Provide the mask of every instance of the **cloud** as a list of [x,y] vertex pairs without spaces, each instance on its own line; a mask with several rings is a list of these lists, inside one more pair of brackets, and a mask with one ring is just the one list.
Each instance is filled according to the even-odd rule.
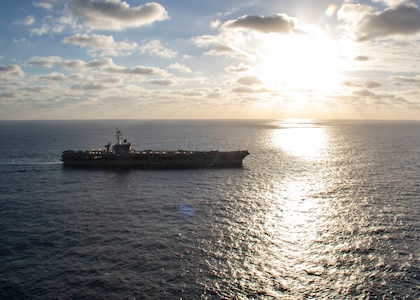
[[[339,13],[339,18],[347,22],[352,24],[353,30],[357,41],[367,41],[379,38],[383,38],[391,36],[401,35],[405,36],[414,34],[420,31],[420,12],[415,2],[416,1],[405,1],[405,2],[378,12],[372,7],[365,5],[348,3],[343,5]],[[395,4],[398,2],[391,1]]]
[[374,3],[381,3],[390,7],[394,7],[399,5],[405,2],[414,2],[411,0],[380,0],[373,0]]
[[219,44],[214,47],[205,53],[207,55],[223,56],[231,58],[244,59],[252,59],[251,55],[250,55],[239,49],[228,46],[227,45]]
[[342,85],[350,87],[361,87],[362,85],[358,83],[348,80],[347,80],[343,82]]
[[252,88],[248,87],[236,87],[231,90],[234,93],[255,93],[255,92]]
[[222,28],[236,28],[247,29],[252,31],[256,31],[264,33],[274,33],[289,34],[293,33],[302,32],[296,28],[296,20],[290,17],[285,14],[277,14],[274,16],[243,16],[235,20],[230,20],[226,22],[222,25]]
[[[364,84],[359,83],[347,80],[342,83],[344,86],[361,88],[364,87],[368,89],[374,88],[378,88],[382,86],[383,85],[379,82],[372,80],[368,80],[364,82]],[[360,96],[364,93],[367,94],[371,92],[369,91],[365,89],[366,90],[360,90],[353,92],[356,94]]]
[[85,62],[81,60],[65,60],[61,57],[55,56],[41,57],[37,56],[29,59],[26,63],[26,65],[31,66],[36,66],[48,68],[60,67],[64,69],[75,69],[80,70],[94,68],[98,68],[110,73],[130,74],[135,75],[155,75],[166,76],[169,74],[167,72],[159,68],[153,67],[140,66],[132,67],[125,67],[116,65],[111,58],[107,58],[96,60],[89,62]]
[[368,61],[370,58],[368,56],[360,55],[355,57],[354,56],[354,60],[359,61]]
[[42,24],[41,27],[35,28],[30,29],[30,33],[33,37],[33,35],[41,36],[48,33],[62,33],[65,28],[67,24],[63,23],[59,20],[54,20],[51,22],[47,22]]
[[382,84],[378,82],[371,80],[369,80],[365,82],[364,86],[367,88],[377,88],[382,86]]
[[169,86],[176,85],[176,82],[174,80],[168,79],[155,79],[157,80],[152,80],[146,81],[149,83],[154,85],[163,86]]
[[[417,101],[410,101],[404,98],[404,94],[392,93],[385,92],[379,93],[375,93],[365,89],[363,90],[358,90],[353,92],[351,96],[346,99],[354,105],[360,106],[362,102],[368,106],[375,107],[376,110],[387,107],[393,110],[397,109],[398,107],[406,109],[413,109],[418,110],[420,107]],[[345,101],[344,97],[341,99]]]
[[241,73],[249,71],[251,68],[248,66],[242,63],[237,66],[230,66],[225,68],[225,71],[229,73]]
[[231,89],[231,92],[235,93],[244,94],[255,94],[264,93],[268,93],[270,92],[268,89],[264,88],[256,88],[254,89],[250,87],[246,86],[239,86]]
[[217,45],[212,49],[205,54],[212,55],[223,55],[229,57],[233,57],[237,56],[237,51],[231,47],[224,45]]
[[203,35],[201,36],[193,37],[192,40],[198,47],[206,47],[213,44],[218,43],[218,37],[216,36],[207,35]]
[[85,64],[87,67],[92,68],[101,68],[110,67],[114,67],[115,65],[112,59],[110,58],[107,58],[103,59],[95,60]]
[[113,36],[99,35],[77,34],[69,37],[65,37],[62,41],[65,43],[79,46],[83,48],[85,47],[90,48],[90,53],[94,54],[98,52],[100,56],[130,55],[132,51],[138,47],[137,43],[132,43],[127,41],[117,42],[113,39]]
[[32,35],[36,35],[40,36],[45,34],[49,32],[50,32],[51,28],[51,27],[45,24],[44,25],[38,28],[34,28],[30,30],[30,34]]
[[354,96],[363,97],[371,97],[376,96],[376,94],[368,90],[364,89],[365,90],[361,90],[353,91],[352,95],[353,94]]
[[35,2],[34,5],[35,7],[42,8],[46,10],[52,10],[54,6],[54,4],[49,2]]
[[55,56],[50,56],[46,57],[34,56],[36,57],[31,57],[26,63],[26,65],[33,66],[38,66],[48,68],[59,66],[62,64],[63,60],[61,57]]
[[200,47],[213,47],[204,54],[208,55],[223,56],[231,58],[245,59],[249,59],[250,55],[241,50],[237,47],[231,46],[235,39],[235,36],[222,34],[216,36],[206,35],[194,37],[192,39],[196,46]]
[[190,73],[192,72],[191,69],[183,64],[175,63],[171,64],[167,67],[170,69],[176,70],[176,71],[184,73]]
[[56,72],[52,72],[52,73],[40,76],[41,81],[42,80],[49,81],[63,81],[67,78],[66,77],[64,74]]
[[118,66],[113,63],[111,63],[113,64],[106,69],[106,70],[113,73],[127,74],[138,75],[144,75],[148,76],[153,75],[153,76],[158,75],[163,76],[167,75],[167,72],[159,68],[153,67],[140,66],[132,67],[126,67]]
[[71,87],[71,89],[76,90],[96,90],[101,91],[109,88],[109,85],[102,84],[98,83],[90,82],[88,83],[76,84]]
[[6,65],[0,65],[0,76],[4,77],[3,76],[3,75],[8,76],[6,77],[11,76],[15,77],[15,76],[19,77],[23,77],[24,76],[24,72],[21,70],[20,66],[14,65],[4,66]]
[[67,60],[62,63],[62,67],[65,69],[73,69],[80,70],[85,68],[87,64],[84,61],[80,60]]
[[127,2],[122,2],[119,0],[106,1],[92,0],[72,0],[69,6],[72,11],[83,20],[85,26],[91,29],[108,30],[115,30],[120,31],[128,28],[145,26],[155,22],[167,19],[168,15],[164,7],[157,3],[149,3],[131,8]]
[[160,41],[156,40],[153,40],[141,46],[140,49],[141,53],[147,53],[150,55],[167,58],[172,58],[176,56],[177,52],[174,51],[163,46]]
[[255,85],[259,85],[261,84],[261,80],[258,77],[254,76],[246,76],[238,79],[237,82],[243,85],[249,85],[247,86]]
[[27,26],[30,26],[34,24],[36,21],[35,16],[31,15],[29,16],[28,16],[22,21],[22,25],[23,24]]
[[30,44],[28,40],[25,38],[18,38],[20,39],[15,38],[14,40],[13,38],[13,42],[16,44],[28,44],[28,45]]
[[[298,25],[298,20],[285,14],[277,14],[273,16],[246,15],[236,19],[229,20],[219,27],[219,33],[216,35],[203,35],[192,38],[192,41],[199,47],[210,47],[204,54],[208,55],[223,56],[253,62],[259,57],[263,55],[259,46],[263,45],[266,41],[273,38],[269,34],[275,33],[284,35],[299,34],[311,31],[315,28],[305,24],[305,30],[302,29],[304,26]],[[234,72],[232,68],[226,72]]]
[[2,100],[0,103],[1,105],[1,102],[3,102],[4,98],[6,98],[13,99],[17,97],[17,94],[14,92],[6,92],[2,91],[4,92],[0,92],[0,99]]
[[404,85],[408,84],[409,85],[413,84],[418,85],[420,84],[420,75],[417,75],[413,77],[405,76],[391,76],[390,79],[394,84],[399,85]]
[[59,66],[63,68],[64,69],[69,69],[80,70],[92,68],[100,68],[98,69],[114,66],[114,64],[111,58],[103,58],[105,59],[94,60],[90,62],[86,62],[81,60],[63,60],[61,64]]

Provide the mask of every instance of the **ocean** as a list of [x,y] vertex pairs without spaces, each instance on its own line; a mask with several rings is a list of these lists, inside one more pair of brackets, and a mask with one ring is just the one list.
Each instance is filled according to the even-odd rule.
[[[97,120],[93,121],[0,121],[0,299],[420,299],[420,122],[398,121],[314,121],[302,120],[206,121]],[[107,142],[114,143],[116,127],[139,150],[248,150],[251,154],[243,160],[243,168],[176,170],[88,170],[63,168],[60,159],[62,151],[69,149],[80,150],[104,148]]]

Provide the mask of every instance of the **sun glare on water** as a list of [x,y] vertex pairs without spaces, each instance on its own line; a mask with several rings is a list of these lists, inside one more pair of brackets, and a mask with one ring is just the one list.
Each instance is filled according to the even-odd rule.
[[328,145],[328,137],[324,127],[317,126],[312,122],[304,120],[289,120],[289,121],[281,123],[279,129],[273,131],[272,136],[272,142],[274,146],[282,149],[288,155],[299,157],[306,160],[317,160],[325,157]]

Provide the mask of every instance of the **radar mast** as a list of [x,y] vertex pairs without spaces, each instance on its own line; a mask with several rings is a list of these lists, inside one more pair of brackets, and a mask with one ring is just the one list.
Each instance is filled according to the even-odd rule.
[[120,130],[118,129],[116,129],[116,135],[117,141],[117,145],[122,145],[122,134]]

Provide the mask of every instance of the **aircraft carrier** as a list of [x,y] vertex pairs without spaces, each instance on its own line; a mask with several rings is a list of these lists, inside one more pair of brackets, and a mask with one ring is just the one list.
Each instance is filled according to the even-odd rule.
[[104,150],[85,150],[79,151],[71,150],[67,150],[62,153],[62,159],[64,167],[93,168],[108,168],[141,169],[174,169],[197,168],[226,167],[242,167],[242,161],[250,153],[246,150],[230,151],[196,151],[182,150],[160,151],[150,150],[138,151],[133,149],[130,143],[122,139],[122,134],[120,130],[116,131],[117,143],[111,147],[111,143],[107,143]]

